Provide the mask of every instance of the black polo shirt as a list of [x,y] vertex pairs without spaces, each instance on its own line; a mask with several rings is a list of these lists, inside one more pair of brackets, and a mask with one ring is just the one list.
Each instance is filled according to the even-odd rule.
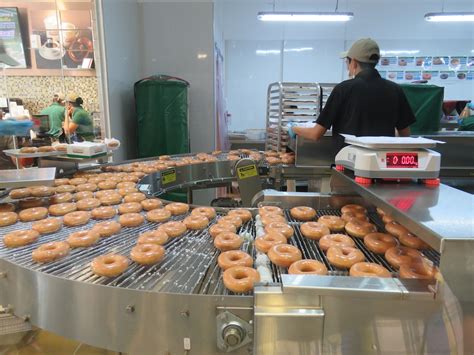
[[377,69],[366,69],[357,74],[354,79],[343,81],[334,88],[325,106],[317,120],[318,124],[332,130],[336,154],[344,145],[344,139],[339,133],[351,134],[357,136],[395,136],[395,129],[404,129],[415,122],[415,117],[404,93],[399,85],[388,80],[382,79]]

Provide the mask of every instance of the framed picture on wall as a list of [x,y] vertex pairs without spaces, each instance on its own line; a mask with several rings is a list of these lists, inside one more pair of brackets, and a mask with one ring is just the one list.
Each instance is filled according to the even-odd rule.
[[25,53],[25,49],[23,45],[23,38],[20,23],[20,16],[18,8],[14,7],[0,7],[0,40],[2,41],[8,55],[18,63],[14,68],[27,68],[27,65]]

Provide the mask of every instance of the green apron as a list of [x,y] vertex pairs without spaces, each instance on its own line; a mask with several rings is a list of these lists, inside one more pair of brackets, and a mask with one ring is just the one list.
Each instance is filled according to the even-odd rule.
[[94,139],[93,126],[93,122],[88,112],[81,107],[75,107],[72,116],[72,122],[78,126],[75,132],[78,136],[87,141],[93,141]]
[[50,129],[47,133],[54,137],[58,138],[62,132],[62,124],[64,121],[65,107],[55,102],[48,107],[44,109],[39,113],[42,115],[48,115],[49,117]]

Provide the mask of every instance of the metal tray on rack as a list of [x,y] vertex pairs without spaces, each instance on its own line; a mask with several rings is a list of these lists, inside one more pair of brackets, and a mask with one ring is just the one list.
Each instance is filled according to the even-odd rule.
[[22,153],[21,154],[20,149],[11,149],[7,150],[2,151],[8,156],[16,158],[40,158],[44,157],[55,156],[64,155],[65,153],[66,152],[57,151],[47,152],[27,153]]
[[49,168],[33,168],[16,170],[1,170],[0,177],[0,188],[11,188],[28,186],[39,185],[53,185],[56,173],[56,168],[53,167]]

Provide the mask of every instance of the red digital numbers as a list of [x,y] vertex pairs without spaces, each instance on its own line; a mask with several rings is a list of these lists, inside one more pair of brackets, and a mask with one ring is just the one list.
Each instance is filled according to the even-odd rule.
[[386,153],[386,162],[387,168],[418,168],[418,153]]

